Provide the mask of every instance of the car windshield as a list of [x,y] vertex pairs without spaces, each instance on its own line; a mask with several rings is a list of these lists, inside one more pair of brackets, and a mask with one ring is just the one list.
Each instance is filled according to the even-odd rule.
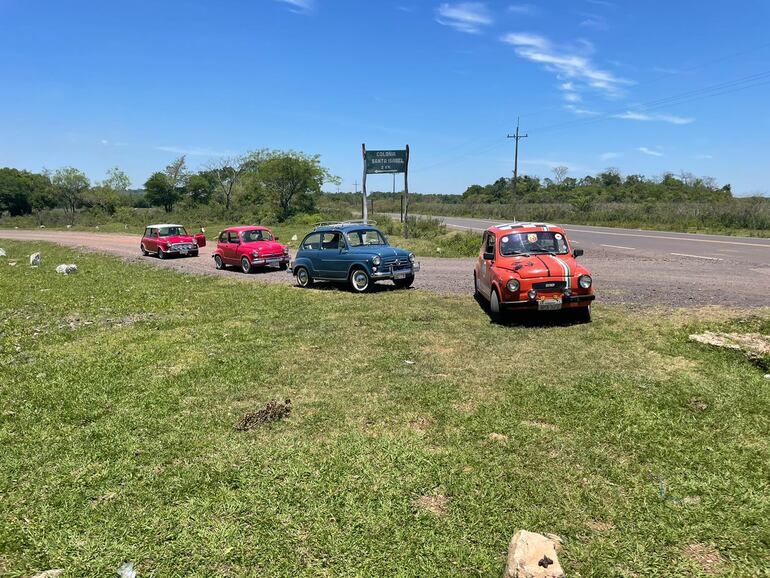
[[170,226],[166,227],[159,227],[159,234],[161,237],[172,236],[186,236],[187,233],[184,227],[180,226]]
[[500,254],[504,256],[508,256],[520,254],[567,254],[568,248],[566,240],[562,234],[557,232],[549,231],[539,232],[529,232],[511,233],[504,235],[500,238]]
[[348,232],[347,235],[348,242],[352,247],[372,245],[387,245],[387,242],[382,234],[377,229],[367,229],[365,230],[357,230]]
[[241,233],[244,242],[246,243],[264,241],[273,241],[273,236],[270,231],[262,229],[255,229],[253,230],[246,230]]

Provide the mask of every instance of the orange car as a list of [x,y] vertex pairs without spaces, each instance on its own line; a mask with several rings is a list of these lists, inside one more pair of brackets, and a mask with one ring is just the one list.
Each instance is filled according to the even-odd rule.
[[516,222],[494,226],[485,231],[479,257],[474,269],[474,294],[488,300],[492,317],[498,317],[507,310],[570,310],[580,321],[591,321],[591,303],[595,298],[592,279],[588,271],[576,262],[576,258],[584,253],[581,249],[572,249],[563,228],[549,224]]

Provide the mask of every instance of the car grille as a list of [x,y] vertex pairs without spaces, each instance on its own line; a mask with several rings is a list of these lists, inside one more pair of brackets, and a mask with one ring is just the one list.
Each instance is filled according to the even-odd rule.
[[197,246],[191,243],[178,243],[174,244],[171,244],[170,247],[171,250],[181,251],[184,250],[193,250],[198,247]]
[[536,290],[545,291],[557,291],[562,290],[566,288],[566,283],[563,281],[547,281],[545,282],[541,282],[533,283],[532,288]]
[[267,259],[272,259],[279,258],[284,256],[284,252],[278,252],[266,253],[260,252],[260,258]]
[[411,263],[407,257],[397,257],[393,256],[391,257],[386,257],[382,259],[381,267],[385,269],[390,268],[394,270],[411,269]]

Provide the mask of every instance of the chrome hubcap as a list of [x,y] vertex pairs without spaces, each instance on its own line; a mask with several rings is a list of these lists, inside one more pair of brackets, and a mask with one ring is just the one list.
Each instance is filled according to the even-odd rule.
[[298,272],[297,276],[299,283],[301,286],[305,286],[307,284],[308,280],[308,276],[307,272],[303,269],[302,269]]
[[368,284],[368,279],[366,274],[362,271],[358,271],[354,273],[353,280],[355,286],[357,290],[362,290],[366,288]]
[[242,268],[244,272],[248,272],[250,268],[250,266],[248,260],[244,258],[242,261]]

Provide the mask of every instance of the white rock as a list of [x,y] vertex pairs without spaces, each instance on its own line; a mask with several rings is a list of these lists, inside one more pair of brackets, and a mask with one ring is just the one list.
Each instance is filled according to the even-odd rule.
[[96,230],[100,230],[100,226],[97,225],[95,228]]
[[14,266],[18,263],[15,261],[9,261],[8,264],[10,266]]
[[0,257],[5,257],[7,256],[5,250],[1,248],[0,249]]
[[39,266],[41,261],[41,254],[38,252],[32,254],[29,258],[29,262],[30,266],[35,267]]
[[68,229],[70,229],[73,227],[71,226],[73,225],[70,224],[66,225],[67,230]]
[[292,241],[297,241],[298,239],[297,235],[295,233],[291,238]]
[[503,578],[564,578],[565,574],[557,558],[557,549],[560,545],[553,539],[540,534],[521,530],[515,534],[510,542],[506,567]]
[[61,264],[56,267],[56,272],[67,275],[77,272],[77,264]]
[[32,578],[58,578],[64,573],[64,569],[51,569],[39,573],[34,575]]
[[40,225],[39,227],[40,229],[44,229],[46,228],[45,225]]
[[125,562],[117,571],[118,575],[122,578],[136,578],[137,574],[136,570],[134,569],[134,565],[130,562]]

